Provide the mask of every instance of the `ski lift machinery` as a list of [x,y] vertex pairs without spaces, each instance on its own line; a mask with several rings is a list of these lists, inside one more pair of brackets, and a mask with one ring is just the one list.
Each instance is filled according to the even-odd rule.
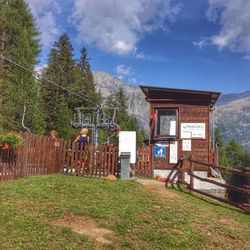
[[98,146],[98,142],[99,134],[100,129],[107,129],[111,131],[115,131],[115,130],[120,128],[118,124],[113,120],[115,120],[116,112],[117,108],[106,108],[113,110],[113,113],[112,118],[108,117],[100,107],[84,108],[86,107],[79,107],[75,108],[76,112],[74,115],[74,119],[71,123],[72,127],[76,128],[77,129],[82,128],[86,128],[91,129],[92,133],[92,138],[93,144],[94,144],[96,148]]

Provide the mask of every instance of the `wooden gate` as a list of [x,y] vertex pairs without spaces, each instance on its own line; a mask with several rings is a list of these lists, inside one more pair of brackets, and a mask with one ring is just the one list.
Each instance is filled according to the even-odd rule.
[[64,153],[64,167],[63,172],[72,175],[79,175],[84,176],[99,177],[106,176],[110,174],[118,176],[120,175],[120,170],[118,162],[118,146],[98,146],[95,151],[95,145],[89,145],[84,148],[81,147],[77,144],[73,144],[69,142],[65,144]]
[[137,161],[135,165],[135,176],[139,176],[150,177],[152,176],[152,169],[150,165],[150,148],[146,147],[142,147],[144,148],[138,148],[137,151]]

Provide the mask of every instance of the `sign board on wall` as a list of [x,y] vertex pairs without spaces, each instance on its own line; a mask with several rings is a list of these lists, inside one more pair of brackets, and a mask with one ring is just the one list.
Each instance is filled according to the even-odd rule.
[[120,131],[119,134],[119,157],[122,151],[123,152],[130,152],[130,163],[133,163],[133,165],[136,161],[136,132],[134,131]]
[[168,141],[164,141],[162,142],[158,142],[157,141],[156,146],[162,147],[166,147],[164,148],[169,147],[169,142]]
[[172,141],[174,142],[170,142],[170,148],[169,159],[169,163],[177,163],[178,159],[178,142],[176,141]]
[[205,123],[181,123],[181,138],[198,138],[205,139],[206,137]]
[[187,140],[182,140],[182,151],[191,151],[191,140],[189,139],[185,139]]
[[165,158],[166,156],[166,147],[155,146],[154,149],[154,157],[157,158]]

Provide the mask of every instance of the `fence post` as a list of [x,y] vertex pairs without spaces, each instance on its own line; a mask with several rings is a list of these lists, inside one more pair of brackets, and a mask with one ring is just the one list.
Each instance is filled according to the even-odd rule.
[[21,177],[23,177],[27,175],[28,162],[29,146],[29,140],[30,136],[28,132],[25,132],[24,143],[24,149],[23,154],[24,152],[23,160],[24,158],[22,170]]
[[[245,179],[246,177],[245,181],[246,185],[245,183],[245,188],[249,190],[250,192],[250,167],[245,167],[244,169],[243,167],[243,171],[245,174]],[[246,206],[250,208],[250,194],[248,193],[246,200],[246,204],[243,204]]]
[[190,178],[190,190],[189,188],[190,195],[191,193],[194,188],[194,177],[193,176],[194,172],[192,160],[192,157],[190,157],[190,175],[191,173]]
[[181,158],[182,158],[181,173],[181,180],[182,184],[185,183],[185,179],[186,169],[187,168],[186,165],[186,161],[185,157],[182,156]]

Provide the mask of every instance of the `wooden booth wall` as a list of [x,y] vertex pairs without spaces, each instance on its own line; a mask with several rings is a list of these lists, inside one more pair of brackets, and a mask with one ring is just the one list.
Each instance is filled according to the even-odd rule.
[[[152,116],[154,112],[154,108],[178,108],[178,137],[171,140],[177,141],[178,145],[178,160],[183,156],[188,157],[192,155],[193,158],[203,162],[209,162],[210,155],[210,151],[209,124],[209,116],[210,110],[209,106],[205,105],[179,104],[175,105],[175,104],[155,102],[150,104],[150,111]],[[180,129],[181,123],[205,123],[206,130],[206,134],[205,139],[192,139],[191,146],[191,151],[182,151],[181,127]],[[177,164],[169,164],[169,147],[167,147],[166,152],[166,158],[153,158],[153,169],[172,169]],[[195,164],[194,166],[195,170],[207,170],[207,168],[203,166]],[[151,135],[153,134],[151,130]],[[150,138],[153,140],[155,138]]]

